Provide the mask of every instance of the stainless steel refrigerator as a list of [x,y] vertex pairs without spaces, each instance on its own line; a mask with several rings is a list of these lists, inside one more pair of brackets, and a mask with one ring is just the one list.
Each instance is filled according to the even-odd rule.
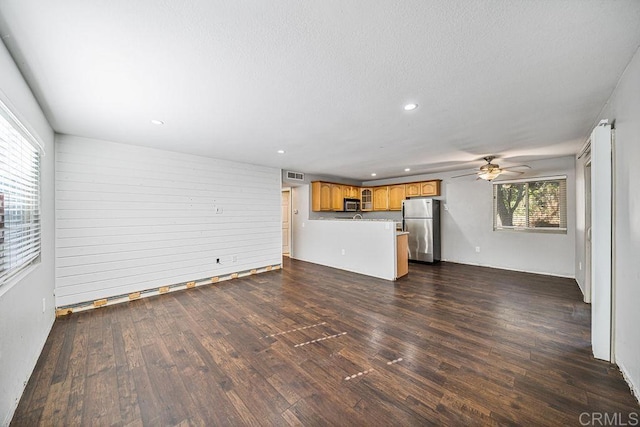
[[409,260],[432,263],[440,261],[441,254],[440,245],[440,201],[431,199],[421,198],[404,200],[402,209],[403,217],[403,230],[409,232],[408,242],[409,250]]

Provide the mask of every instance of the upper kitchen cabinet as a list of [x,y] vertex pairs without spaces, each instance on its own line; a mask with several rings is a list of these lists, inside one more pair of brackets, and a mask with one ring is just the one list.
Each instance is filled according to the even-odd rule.
[[361,187],[317,181],[313,181],[311,186],[312,196],[312,211],[343,211],[345,198],[361,199],[361,211],[400,211],[402,207],[402,201],[408,197],[429,197],[440,196],[440,180],[427,181],[371,187]]
[[373,209],[373,192],[372,188],[360,188],[361,210],[364,211],[372,211]]
[[415,197],[420,196],[421,188],[421,183],[416,182],[412,183],[405,184],[405,196],[408,197]]
[[332,211],[332,184],[318,181],[314,181],[312,184],[312,211]]
[[389,210],[389,186],[383,186],[381,187],[373,187],[373,211],[384,211]]
[[402,203],[405,198],[405,184],[400,184],[398,185],[392,185],[388,187],[389,200],[389,204],[388,209],[392,211],[398,211],[402,209]]
[[421,185],[421,196],[440,196],[440,188],[441,180],[431,180],[433,181],[428,181],[420,183]]
[[343,186],[343,190],[344,198],[360,199],[361,195],[360,194],[360,189],[359,187],[351,186]]
[[344,209],[343,202],[344,197],[343,192],[343,186],[338,184],[331,184],[331,210],[336,211],[341,211]]
[[405,197],[432,196],[430,197],[440,196],[440,186],[441,180],[430,180],[432,181],[417,182],[409,183],[405,184]]

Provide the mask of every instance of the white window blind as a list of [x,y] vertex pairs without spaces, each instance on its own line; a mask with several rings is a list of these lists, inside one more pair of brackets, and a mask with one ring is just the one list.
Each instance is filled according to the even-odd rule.
[[39,168],[40,154],[37,146],[38,144],[4,105],[0,102],[0,287],[14,275],[39,259],[41,239],[39,180]]
[[507,229],[538,231],[550,231],[567,232],[567,216],[566,177],[554,177],[552,178],[521,181],[493,183],[493,210],[494,230]]

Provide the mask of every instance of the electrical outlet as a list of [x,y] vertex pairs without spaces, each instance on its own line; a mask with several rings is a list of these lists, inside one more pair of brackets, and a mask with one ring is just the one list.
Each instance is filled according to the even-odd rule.
[[237,256],[234,255],[232,259],[232,260],[234,263],[237,262]]
[[42,298],[42,312],[45,313],[46,309],[46,298]]
[[345,255],[346,252],[345,249],[342,249],[341,252],[342,255]]
[[582,264],[583,263],[579,262],[579,270],[582,270]]
[[480,253],[480,247],[478,246],[475,247],[475,252],[478,253]]

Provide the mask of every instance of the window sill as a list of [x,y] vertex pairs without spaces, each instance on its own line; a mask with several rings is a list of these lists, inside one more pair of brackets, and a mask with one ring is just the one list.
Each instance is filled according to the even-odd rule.
[[505,232],[515,232],[528,233],[551,234],[567,234],[567,228],[529,228],[511,227],[513,228],[505,227],[501,227],[499,228],[494,228],[493,232],[494,231]]

